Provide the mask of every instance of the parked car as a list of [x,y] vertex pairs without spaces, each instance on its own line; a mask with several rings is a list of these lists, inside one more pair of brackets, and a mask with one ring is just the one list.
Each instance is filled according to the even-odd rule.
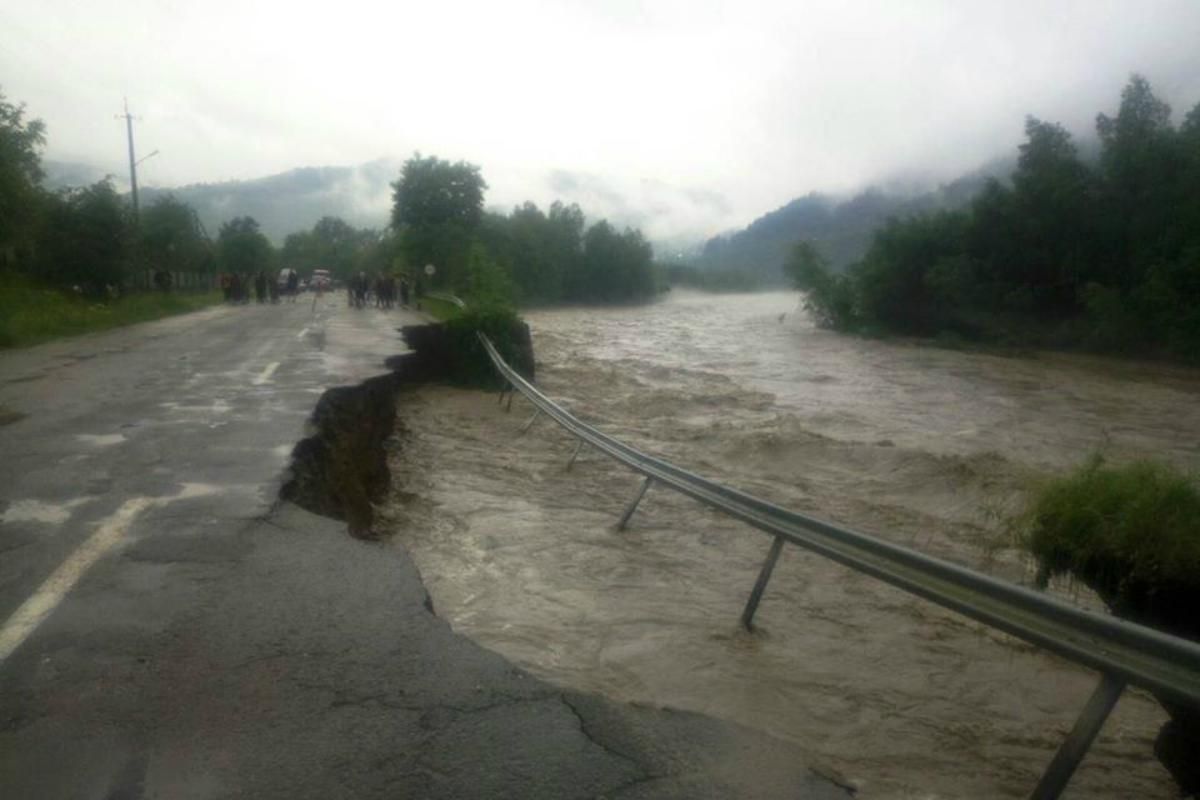
[[329,271],[322,269],[315,269],[309,282],[309,288],[314,291],[320,290],[323,291],[329,291],[332,286],[332,279]]

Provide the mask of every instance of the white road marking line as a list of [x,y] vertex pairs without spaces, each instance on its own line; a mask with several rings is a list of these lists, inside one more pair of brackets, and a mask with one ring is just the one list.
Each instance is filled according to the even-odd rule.
[[122,541],[131,523],[143,510],[154,502],[152,498],[138,497],[125,501],[115,513],[102,522],[98,530],[73,552],[13,614],[0,629],[0,663],[7,659],[59,604],[87,570],[106,553]]
[[267,383],[279,366],[281,362],[271,362],[252,382],[252,384],[257,386]]
[[198,483],[185,483],[180,491],[174,495],[159,498],[137,497],[125,501],[114,514],[101,521],[98,530],[73,552],[9,618],[0,629],[0,663],[4,662],[55,609],[88,569],[107,553],[124,542],[126,535],[135,518],[148,507],[166,505],[174,501],[210,495],[223,491],[222,487]]

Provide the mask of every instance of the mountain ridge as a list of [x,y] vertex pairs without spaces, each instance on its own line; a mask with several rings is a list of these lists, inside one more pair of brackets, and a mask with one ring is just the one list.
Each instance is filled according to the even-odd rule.
[[702,270],[742,273],[768,285],[784,283],[782,267],[795,244],[802,240],[810,240],[835,269],[842,270],[865,255],[875,231],[890,219],[964,207],[993,178],[1006,181],[1016,163],[1014,158],[1001,158],[989,162],[971,172],[924,192],[892,192],[878,186],[871,186],[844,199],[830,194],[810,192],[760,216],[743,229],[709,238],[691,264]]

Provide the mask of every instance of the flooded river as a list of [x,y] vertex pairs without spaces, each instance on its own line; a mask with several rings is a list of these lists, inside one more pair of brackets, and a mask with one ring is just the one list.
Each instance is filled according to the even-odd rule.
[[[586,448],[571,472],[564,469],[575,442],[544,418],[521,436],[530,407],[519,397],[508,414],[490,394],[429,386],[402,395],[392,498],[384,512],[399,541],[414,554],[439,614],[458,630],[550,681],[627,700],[699,711],[769,732],[804,747],[812,763],[838,771],[867,798],[1026,797],[1092,690],[1095,674],[809,553],[786,547],[750,634],[739,632],[737,619],[770,542],[766,536],[669,491],[651,488],[626,531],[615,530],[616,519],[637,488],[640,478]],[[585,420],[649,452],[753,494],[1016,581],[1029,582],[1032,570],[999,521],[1017,507],[1030,480],[1098,451],[1117,459],[1151,455],[1193,468],[1200,466],[1200,372],[1061,355],[1014,358],[844,337],[813,329],[792,292],[719,296],[681,293],[650,307],[531,312],[540,387]],[[1067,793],[1072,797],[1175,797],[1174,786],[1151,752],[1164,713],[1146,695],[1131,691],[1122,699]],[[1086,592],[1056,586],[1081,604],[1096,605]]]

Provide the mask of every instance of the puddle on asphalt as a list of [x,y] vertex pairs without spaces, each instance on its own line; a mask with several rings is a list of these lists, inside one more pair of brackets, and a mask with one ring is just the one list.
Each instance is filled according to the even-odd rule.
[[194,482],[182,484],[181,490],[174,495],[163,499],[168,502],[173,501],[213,495],[221,493],[227,490],[227,487],[204,483]]
[[13,501],[0,515],[0,522],[8,523],[25,522],[35,522],[55,525],[59,525],[65,522],[70,518],[74,508],[87,502],[93,498],[85,497],[71,500],[64,503],[48,503],[40,500],[30,499]]
[[182,404],[175,402],[167,402],[159,403],[159,407],[175,412],[195,414],[211,413],[216,414],[224,414],[231,411],[232,407],[228,402],[223,399],[216,399],[211,404],[205,405],[200,405]]

